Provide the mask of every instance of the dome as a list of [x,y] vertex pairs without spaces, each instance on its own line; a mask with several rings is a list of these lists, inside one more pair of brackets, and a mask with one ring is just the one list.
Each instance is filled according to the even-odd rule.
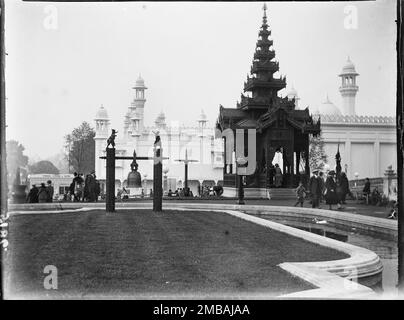
[[198,122],[199,121],[206,121],[207,117],[202,108],[200,115],[199,116]]
[[134,89],[135,88],[139,88],[148,89],[145,86],[144,80],[141,76],[140,74],[138,78],[136,81]]
[[101,105],[100,109],[97,111],[96,116],[96,120],[107,120],[109,119],[108,116],[106,109]]
[[321,106],[314,111],[315,114],[328,115],[342,115],[341,112],[338,107],[333,104],[329,99],[328,95],[327,94],[326,101],[321,104]]
[[161,111],[157,117],[157,120],[165,120],[165,116],[164,112]]
[[347,61],[342,70],[341,74],[357,74],[355,68],[355,66],[350,59],[349,56],[348,57]]
[[292,86],[291,90],[287,93],[287,97],[290,98],[297,97],[297,93],[296,89]]

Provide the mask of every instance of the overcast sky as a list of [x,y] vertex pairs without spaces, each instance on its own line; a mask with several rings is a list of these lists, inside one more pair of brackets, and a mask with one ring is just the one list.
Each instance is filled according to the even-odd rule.
[[[134,93],[133,86],[140,72],[148,88],[146,94],[145,123],[151,125],[159,112],[164,110],[168,122],[176,121],[194,126],[201,109],[205,111],[212,126],[217,118],[219,106],[234,107],[243,89],[243,83],[250,68],[259,30],[262,23],[262,2],[208,3],[193,2],[163,3],[154,2],[138,3],[25,3],[18,1],[6,1],[6,53],[7,139],[16,139],[24,145],[28,156],[46,158],[60,151],[63,145],[63,137],[84,120],[94,125],[93,118],[101,103],[106,107],[114,128],[121,129],[123,119]],[[322,103],[328,93],[330,100],[340,107],[342,103],[338,88],[340,84],[339,74],[349,54],[360,75],[357,80],[359,87],[356,110],[358,114],[394,116],[396,91],[396,5],[394,0],[371,2],[313,2],[301,3],[268,2],[268,17],[281,74],[286,75],[288,88],[279,92],[284,96],[293,84],[301,98],[299,106],[316,106]],[[344,7],[354,5],[357,9],[357,28],[347,29],[344,25],[348,20]]]

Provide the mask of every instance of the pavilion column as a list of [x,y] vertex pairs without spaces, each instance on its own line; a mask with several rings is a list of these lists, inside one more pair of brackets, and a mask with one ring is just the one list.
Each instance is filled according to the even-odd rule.
[[309,155],[309,144],[308,141],[305,149],[305,173],[309,178],[310,174],[310,170]]
[[223,151],[224,149],[223,156],[224,165],[223,170],[223,177],[227,172],[227,164],[226,151],[225,146],[226,148],[226,139],[227,138],[223,137],[224,146]]
[[300,163],[300,159],[301,153],[300,155],[300,150],[297,150],[296,153],[296,175],[298,175],[300,171],[299,169]]
[[375,177],[379,177],[381,175],[380,168],[380,143],[377,136],[375,143],[374,141],[374,173]]

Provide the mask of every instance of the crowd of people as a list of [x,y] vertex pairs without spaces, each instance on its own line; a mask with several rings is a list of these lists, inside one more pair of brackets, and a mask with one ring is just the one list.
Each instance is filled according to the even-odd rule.
[[83,178],[83,174],[81,173],[74,172],[74,177],[70,185],[68,194],[65,195],[68,201],[72,201],[76,202],[81,201],[93,202],[97,201],[100,194],[100,183],[96,178],[95,171],[90,172],[92,173],[86,175],[85,179]]
[[346,204],[346,196],[351,194],[349,187],[349,182],[345,172],[341,172],[339,179],[336,179],[336,174],[334,170],[328,171],[326,178],[324,178],[324,173],[319,170],[313,170],[313,171],[308,184],[307,191],[301,182],[296,190],[297,200],[295,207],[299,204],[303,207],[304,201],[308,194],[310,197],[312,208],[320,208],[320,203],[324,202],[328,205],[330,210],[332,209],[332,205],[337,205],[337,209],[343,209],[342,204]]
[[48,180],[45,186],[45,183],[41,183],[39,187],[39,189],[34,183],[27,196],[26,201],[28,203],[42,203],[51,202],[53,201],[54,189],[53,185],[51,180]]
[[[76,202],[81,201],[85,201],[92,202],[97,201],[100,194],[100,183],[96,178],[95,171],[92,171],[89,175],[88,173],[84,179],[82,174],[74,173],[74,177],[69,187],[68,192],[63,193],[63,201],[72,201]],[[53,202],[54,194],[54,188],[51,180],[48,180],[46,184],[42,182],[38,188],[34,183],[26,198],[26,203],[38,203]]]

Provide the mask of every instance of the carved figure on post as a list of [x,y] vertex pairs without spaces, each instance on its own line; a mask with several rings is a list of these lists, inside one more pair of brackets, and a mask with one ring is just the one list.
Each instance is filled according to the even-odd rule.
[[118,131],[117,131],[114,129],[112,129],[112,131],[111,135],[107,140],[107,146],[106,148],[108,148],[111,144],[114,149],[115,147],[115,139],[117,135]]

